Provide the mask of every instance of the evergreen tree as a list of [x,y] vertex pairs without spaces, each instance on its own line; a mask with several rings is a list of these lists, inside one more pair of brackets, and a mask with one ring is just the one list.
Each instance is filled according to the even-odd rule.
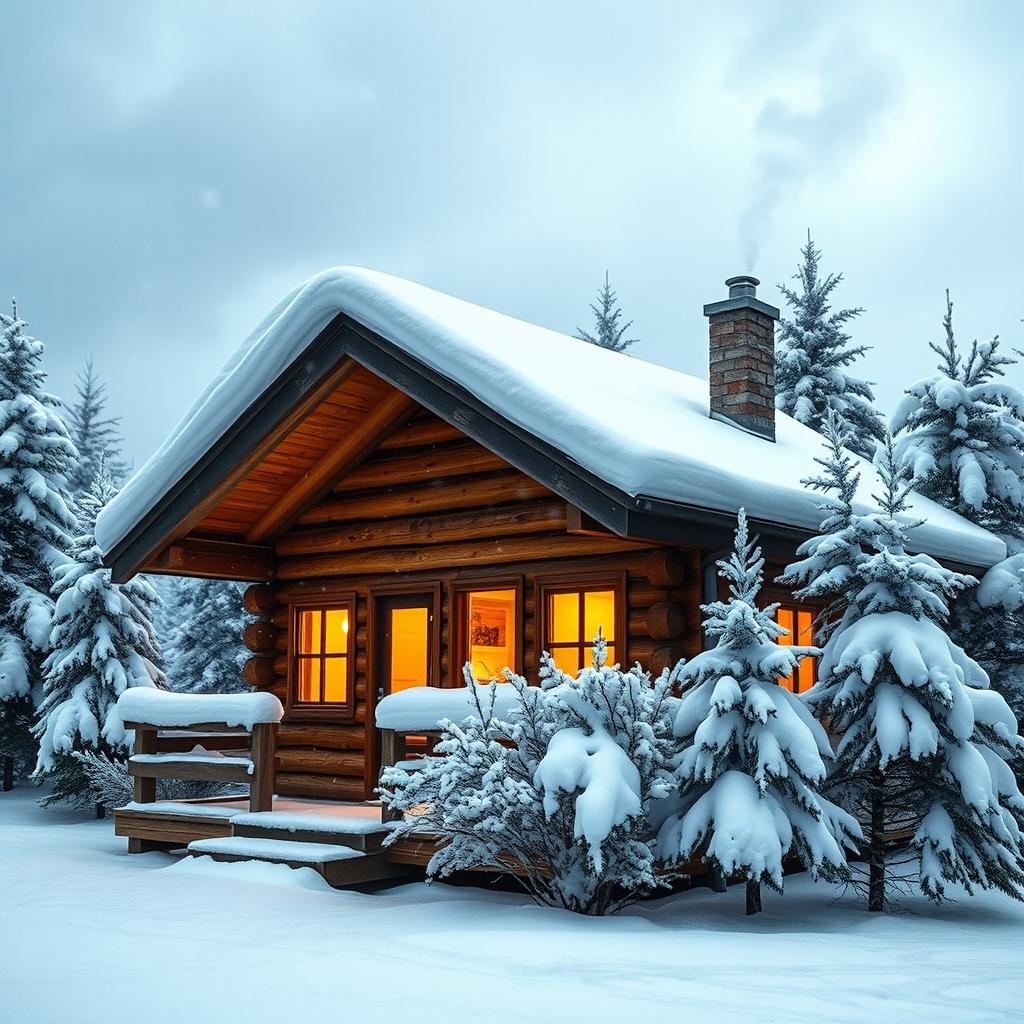
[[640,339],[630,339],[623,337],[634,322],[620,323],[622,315],[621,308],[617,307],[617,295],[610,287],[608,271],[603,287],[598,293],[597,303],[590,306],[595,318],[594,335],[581,328],[577,328],[577,338],[598,346],[622,353]]
[[845,326],[861,313],[861,309],[848,308],[832,312],[829,298],[842,280],[842,274],[819,275],[820,250],[815,247],[808,234],[807,244],[801,249],[802,261],[795,276],[800,283],[799,293],[783,284],[780,289],[790,308],[791,318],[782,319],[779,326],[776,354],[776,405],[782,411],[817,431],[822,431],[830,409],[840,415],[849,431],[851,451],[871,459],[875,441],[882,438],[884,426],[881,415],[872,405],[874,398],[871,384],[847,373],[847,367],[869,350],[865,345],[852,346]]
[[221,693],[242,692],[249,689],[242,676],[243,666],[251,655],[242,643],[242,632],[250,617],[245,611],[242,601],[244,585],[229,581],[182,578],[169,583],[174,603],[169,602],[163,617],[166,624],[166,668],[171,687],[181,692],[204,693]]
[[843,449],[849,438],[838,417],[832,417],[826,433],[827,457],[817,460],[825,472],[804,482],[824,494],[822,532],[799,548],[800,560],[789,567],[779,582],[799,586],[797,597],[832,601],[824,626],[825,646],[819,665],[819,680],[806,699],[834,732],[842,733],[829,791],[860,816],[866,835],[868,909],[885,910],[898,878],[892,868],[907,866],[923,892],[938,902],[951,882],[967,889],[995,887],[1024,899],[1024,869],[1019,830],[1024,821],[1024,802],[1007,762],[1022,748],[1014,717],[1000,696],[989,688],[984,671],[946,633],[949,601],[974,580],[946,569],[925,554],[907,555],[908,534],[921,522],[906,522],[909,487],[890,436],[879,450],[877,466],[882,485],[876,514],[855,514],[851,502],[859,477]]
[[31,734],[35,697],[42,685],[42,662],[48,641],[53,607],[50,595],[51,570],[63,560],[75,522],[65,498],[66,479],[77,453],[57,410],[57,400],[44,392],[43,344],[28,335],[15,307],[11,315],[0,313],[0,611],[0,750],[4,790],[12,787],[14,773],[30,766]]
[[1019,715],[1024,713],[1024,595],[1020,582],[1024,572],[1024,486],[1024,393],[1000,379],[1016,359],[999,351],[999,339],[973,343],[966,353],[956,342],[952,320],[953,307],[947,291],[944,342],[928,345],[939,357],[938,373],[909,387],[894,416],[893,428],[900,436],[896,453],[913,468],[916,488],[939,503],[1003,538],[1012,556],[991,569],[976,589],[966,593],[956,604],[951,628],[956,638],[985,669],[994,685]]
[[79,460],[72,466],[68,483],[72,495],[85,495],[103,460],[107,473],[115,484],[121,484],[127,474],[127,467],[121,458],[122,439],[118,431],[119,418],[105,416],[107,398],[105,384],[100,381],[90,357],[78,377],[75,402],[68,408],[68,428],[79,454]]
[[763,559],[755,539],[749,539],[745,512],[740,509],[732,556],[718,563],[720,575],[729,582],[730,599],[702,606],[707,635],[719,638],[715,647],[700,654],[672,674],[685,693],[675,719],[674,732],[686,746],[677,768],[680,804],[659,831],[659,855],[669,863],[691,859],[706,843],[705,860],[727,877],[746,879],[747,914],[761,911],[760,883],[782,892],[784,857],[794,855],[815,877],[846,878],[845,847],[853,849],[860,832],[855,819],[819,795],[832,752],[826,732],[799,698],[778,682],[794,671],[803,657],[819,653],[816,648],[778,645],[778,639],[788,632],[774,621],[777,604],[759,610],[756,600],[763,581]]
[[44,806],[59,802],[88,803],[92,798],[79,754],[87,751],[122,760],[127,752],[127,738],[116,708],[117,697],[128,687],[163,684],[152,617],[157,594],[141,575],[124,584],[113,583],[93,534],[96,517],[117,491],[101,457],[87,492],[77,502],[78,519],[84,532],[74,540],[71,550],[72,560],[54,571],[55,614],[45,667],[45,690],[35,731],[40,743],[35,778],[52,783],[52,792],[43,802]]

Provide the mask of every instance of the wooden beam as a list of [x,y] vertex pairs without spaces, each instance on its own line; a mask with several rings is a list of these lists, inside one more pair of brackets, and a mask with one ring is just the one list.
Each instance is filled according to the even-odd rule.
[[565,501],[553,498],[529,504],[455,513],[447,515],[371,521],[290,533],[277,542],[276,550],[279,556],[304,555],[371,548],[443,543],[467,540],[564,530],[567,522]]
[[379,458],[358,467],[341,478],[335,488],[335,492],[349,492],[454,477],[465,476],[511,468],[506,460],[474,442],[460,444],[418,453],[403,453],[385,458]]
[[471,566],[485,566],[538,559],[554,559],[573,556],[605,554],[637,549],[636,543],[618,538],[595,538],[562,533],[434,545],[411,548],[390,548],[305,556],[283,559],[279,565],[278,578],[285,580],[347,575],[370,575]]
[[253,582],[263,582],[275,578],[276,558],[272,549],[266,546],[245,544],[201,538],[187,538],[167,547],[144,565],[142,571],[162,574]]
[[248,532],[246,538],[250,544],[268,540],[284,532],[298,517],[304,509],[328,493],[339,477],[360,464],[376,449],[383,437],[416,406],[415,400],[396,389],[385,398],[344,438],[324,455],[271,509],[266,512]]
[[381,519],[461,509],[496,506],[552,496],[552,492],[545,486],[514,470],[447,483],[444,487],[416,485],[409,487],[397,487],[381,493],[348,497],[330,497],[304,512],[298,521],[302,526],[369,519]]
[[382,440],[379,448],[383,451],[417,447],[466,439],[466,435],[456,427],[436,418],[417,420],[395,431]]

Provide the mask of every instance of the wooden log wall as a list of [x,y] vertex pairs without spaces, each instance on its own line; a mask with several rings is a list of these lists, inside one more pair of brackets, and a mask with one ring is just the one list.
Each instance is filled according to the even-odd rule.
[[552,493],[434,417],[421,415],[393,431],[376,453],[342,479],[332,493],[304,513],[275,544],[280,569],[275,583],[248,588],[244,605],[257,618],[246,628],[244,641],[254,654],[243,670],[248,684],[287,698],[289,599],[332,589],[357,594],[354,643],[355,719],[342,722],[288,712],[278,734],[277,793],[336,799],[370,798],[375,780],[370,762],[373,746],[367,614],[371,588],[396,582],[441,583],[441,685],[461,685],[461,666],[449,659],[453,585],[457,580],[522,578],[521,665],[528,678],[536,679],[540,643],[536,589],[537,578],[550,574],[625,573],[628,640],[618,657],[627,663],[639,662],[655,674],[699,650],[699,555],[613,537],[567,533],[567,506]]

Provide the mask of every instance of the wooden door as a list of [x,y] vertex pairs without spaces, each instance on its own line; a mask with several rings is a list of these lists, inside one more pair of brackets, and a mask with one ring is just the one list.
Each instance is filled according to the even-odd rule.
[[377,658],[376,673],[378,698],[413,687],[436,685],[435,672],[435,628],[436,602],[433,593],[396,595],[382,598],[377,601]]

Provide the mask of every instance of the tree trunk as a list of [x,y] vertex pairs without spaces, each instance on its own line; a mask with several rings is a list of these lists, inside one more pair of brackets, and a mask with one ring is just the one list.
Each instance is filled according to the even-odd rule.
[[2,771],[2,791],[7,792],[12,790],[14,786],[14,762],[12,757],[8,755],[2,755],[0,758],[0,771]]
[[885,808],[880,783],[874,789],[872,794],[868,854],[869,869],[868,908],[870,912],[881,912],[885,910],[885,864],[884,831]]
[[746,915],[749,916],[758,913],[762,911],[760,882],[748,880],[745,887],[746,891]]

